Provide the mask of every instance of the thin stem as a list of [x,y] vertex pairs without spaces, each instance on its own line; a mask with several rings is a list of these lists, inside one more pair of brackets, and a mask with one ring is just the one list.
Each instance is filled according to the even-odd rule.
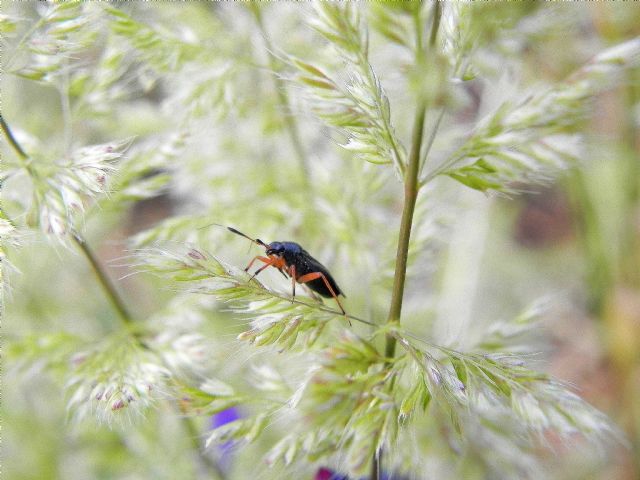
[[30,157],[24,150],[15,138],[10,128],[0,113],[0,125],[11,145],[18,155],[23,167],[33,179],[38,177],[37,173],[31,164]]
[[[420,187],[418,180],[421,162],[421,152],[427,105],[427,100],[420,94],[414,119],[411,148],[407,167],[404,173],[404,201],[399,234],[391,302],[387,321],[388,325],[400,323],[408,257],[409,243],[415,206]],[[416,34],[416,63],[422,63],[424,59],[424,48],[422,42],[422,27],[420,19],[420,8],[414,15]],[[434,47],[437,36],[441,13],[441,6],[435,1],[430,40],[430,46]],[[383,469],[383,451],[381,450],[373,457],[370,480],[379,480],[380,473]],[[397,337],[391,333],[386,335],[385,342],[385,355],[388,365],[395,355]],[[434,137],[440,121],[438,118],[432,136]],[[427,149],[431,147],[434,138],[430,139]],[[394,377],[388,388],[393,389]]]
[[[374,327],[379,327],[379,325],[374,322],[360,318],[350,314],[345,314],[340,311],[325,306],[321,303],[309,303],[295,299],[283,294],[280,294],[269,289],[262,284],[256,279],[254,279],[248,283],[243,281],[238,281],[236,278],[222,277],[235,283],[235,285],[240,285],[244,287],[249,287],[262,294],[266,293],[272,297],[281,299],[291,303],[301,305],[321,311],[333,314],[337,317],[345,318],[352,320]],[[208,270],[203,270],[210,274],[215,275]]]
[[[422,142],[426,111],[426,105],[424,100],[418,108],[415,118],[413,131],[411,152],[410,153],[408,167],[405,175],[404,202],[399,235],[391,303],[386,323],[400,322],[402,304],[406,274],[409,244],[414,211],[419,189],[418,182],[418,174],[420,159],[420,150]],[[385,352],[386,357],[393,358],[395,351],[395,338],[389,335],[386,339]]]
[[434,11],[432,19],[432,26],[431,30],[429,43],[432,48],[434,46],[437,38],[437,35],[442,14],[442,8],[439,1],[435,1],[434,4]]
[[0,124],[9,142],[13,148],[17,153],[22,160],[28,160],[29,156],[25,152],[19,144],[13,135],[9,127],[5,121],[2,115],[0,115]]
[[[443,106],[436,120],[435,124],[431,130],[427,139],[423,152],[420,163],[419,176],[422,176],[423,169],[426,164],[426,160],[433,144],[440,125],[446,110]],[[420,182],[420,187],[424,186],[424,182]]]
[[380,466],[379,459],[378,455],[374,454],[373,457],[371,466],[370,477],[369,475],[370,480],[380,480]]
[[115,287],[109,278],[91,249],[84,239],[77,233],[73,233],[72,237],[91,265],[97,278],[111,303],[125,324],[129,325],[133,324],[132,317],[125,306]]

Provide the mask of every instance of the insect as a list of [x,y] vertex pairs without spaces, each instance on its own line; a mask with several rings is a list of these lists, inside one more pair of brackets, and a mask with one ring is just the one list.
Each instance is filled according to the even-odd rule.
[[307,286],[313,291],[326,298],[334,298],[343,314],[347,315],[338,297],[344,295],[327,268],[314,258],[297,243],[286,241],[273,242],[268,244],[259,239],[254,239],[232,227],[226,227],[229,231],[246,238],[265,248],[266,256],[259,255],[253,258],[244,270],[248,272],[255,262],[259,261],[264,264],[254,272],[251,278],[256,276],[268,267],[272,266],[277,269],[286,277],[292,279],[292,295],[295,300],[296,282]]

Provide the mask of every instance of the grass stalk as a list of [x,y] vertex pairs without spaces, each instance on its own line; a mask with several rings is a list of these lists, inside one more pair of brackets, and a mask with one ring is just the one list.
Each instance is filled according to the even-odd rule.
[[[400,323],[407,267],[409,245],[415,207],[420,187],[418,180],[421,163],[421,150],[422,150],[427,103],[426,99],[421,95],[420,96],[414,118],[411,147],[407,167],[404,172],[404,199],[396,257],[393,288],[389,312],[387,318],[387,324]],[[424,50],[422,42],[422,26],[420,20],[420,9],[414,15],[416,35],[416,63],[423,63]],[[441,15],[441,7],[437,1],[434,6],[429,44],[433,47],[435,43]],[[374,453],[370,475],[370,480],[379,480],[382,469],[383,451]],[[388,334],[385,340],[385,357],[390,359],[395,356],[396,344],[396,337]],[[439,119],[434,130],[439,127]],[[430,139],[429,146],[434,140]]]
[[115,286],[102,267],[102,266],[86,241],[80,234],[73,232],[72,238],[83,254],[91,266],[95,274],[97,279],[110,302],[125,325],[133,325],[132,317],[115,287]]
[[[410,236],[414,212],[419,189],[418,176],[420,156],[426,112],[426,106],[423,101],[417,109],[413,127],[412,144],[409,160],[404,179],[404,199],[396,257],[396,261],[391,302],[387,319],[387,323],[400,322],[406,274]],[[385,349],[385,357],[393,358],[395,351],[395,338],[389,335],[386,340]]]
[[16,152],[22,160],[28,160],[29,158],[28,156],[19,144],[15,138],[9,127],[5,121],[2,115],[0,115],[0,125],[11,145]]

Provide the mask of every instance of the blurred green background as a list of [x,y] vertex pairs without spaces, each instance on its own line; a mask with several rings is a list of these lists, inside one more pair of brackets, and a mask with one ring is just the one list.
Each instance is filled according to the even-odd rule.
[[[310,9],[300,4],[237,5],[202,2],[113,4],[169,40],[150,49],[158,54],[149,58],[139,43],[112,28],[113,17],[95,5],[77,32],[78,50],[68,55],[48,52],[45,60],[24,47],[41,33],[38,22],[47,7],[37,2],[3,2],[2,115],[22,143],[54,160],[71,144],[81,145],[132,138],[131,157],[149,166],[136,181],[168,173],[169,182],[144,194],[110,195],[84,214],[84,233],[137,318],[149,318],[166,307],[175,293],[151,276],[126,276],[129,238],[174,216],[175,222],[153,234],[177,242],[192,241],[242,267],[249,256],[245,243],[215,229],[194,229],[211,222],[230,224],[266,240],[297,240],[329,265],[348,293],[348,310],[375,318],[384,317],[395,238],[402,189],[389,168],[355,162],[337,148],[335,136],[310,116],[295,88],[278,85],[269,69],[278,68],[282,50],[303,57],[319,55],[304,20]],[[444,244],[418,270],[406,298],[405,315],[419,330],[425,318],[454,315],[458,324],[433,327],[441,338],[485,327],[488,319],[512,316],[535,299],[546,295],[553,306],[540,332],[541,367],[572,384],[585,399],[608,414],[625,432],[631,445],[602,458],[584,457],[580,448],[549,460],[549,478],[640,479],[640,185],[640,73],[636,68],[619,86],[598,97],[584,126],[586,148],[584,162],[547,187],[526,187],[528,193],[510,198],[486,196],[479,192],[456,190],[456,209]],[[64,386],[45,368],[47,345],[37,342],[40,333],[63,332],[96,339],[115,329],[114,315],[85,260],[72,249],[22,227],[15,243],[5,242],[3,342],[10,355],[3,363],[2,400],[2,470],[6,478],[207,478],[193,451],[192,432],[184,432],[171,407],[161,402],[132,425],[73,424],[66,410]],[[485,52],[487,69],[494,68],[497,83],[503,70],[512,70],[521,85],[552,84],[564,78],[604,48],[640,35],[640,8],[633,3],[599,2],[550,6],[489,4],[483,14],[504,16],[505,32],[486,49],[499,48],[509,63],[493,64],[492,52]],[[388,41],[371,29],[371,60],[391,98],[397,130],[407,132],[411,114],[401,85],[394,83],[402,61]],[[219,366],[230,354],[232,338],[243,329],[224,315],[206,309],[198,331],[218,345],[206,354]],[[3,182],[3,209],[22,226],[30,192],[18,177]],[[471,88],[447,121],[452,128],[476,114],[484,91]],[[442,300],[425,315],[419,304],[436,284]],[[35,352],[13,347],[15,340],[33,335]],[[264,452],[268,440],[243,452],[243,462]],[[255,473],[255,465],[232,466],[235,479]],[[25,69],[32,64],[52,71],[41,77]],[[296,120],[300,145],[291,140],[290,119]],[[16,157],[3,138],[2,155],[7,162]],[[209,426],[203,418],[195,435],[204,435]],[[449,179],[437,185],[446,192],[454,183]]]

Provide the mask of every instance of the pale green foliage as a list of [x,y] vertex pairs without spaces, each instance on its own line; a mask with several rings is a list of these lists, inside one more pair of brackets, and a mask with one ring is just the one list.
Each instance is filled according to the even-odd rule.
[[129,419],[143,413],[155,400],[166,394],[167,382],[170,377],[170,371],[160,364],[159,360],[152,352],[145,351],[133,338],[117,336],[105,339],[90,350],[77,352],[71,359],[74,368],[66,383],[69,394],[68,410],[72,416],[79,420],[94,414],[99,420],[109,423],[124,416]]
[[111,188],[114,192],[110,200],[114,203],[124,200],[139,200],[156,196],[168,187],[171,177],[169,170],[173,162],[177,160],[184,151],[188,136],[186,132],[181,131],[162,139],[160,146],[156,140],[145,145],[141,142],[127,152],[127,156],[121,165]]
[[207,375],[211,368],[211,356],[209,352],[216,348],[216,343],[203,335],[200,330],[205,318],[205,311],[211,306],[201,298],[194,298],[190,296],[175,296],[167,306],[149,318],[148,322],[151,334],[145,342],[150,349],[157,353],[166,367],[178,377],[186,381]]
[[359,11],[351,5],[325,2],[316,3],[318,15],[312,22],[312,26],[330,42],[344,61],[348,77],[346,82],[340,81],[338,75],[329,73],[322,68],[296,58],[291,58],[291,62],[300,72],[292,79],[309,90],[313,112],[330,125],[344,130],[349,138],[342,146],[364,160],[378,164],[393,163],[399,173],[403,171],[406,161],[406,154],[403,146],[396,137],[391,121],[390,103],[379,80],[369,62],[367,34],[360,24]]
[[[337,446],[346,458],[346,463],[350,471],[364,473],[372,456],[383,447],[394,442],[398,427],[397,410],[390,387],[392,378],[397,373],[392,369],[384,368],[385,359],[372,344],[347,331],[334,345],[325,347],[318,355],[319,364],[311,369],[309,378],[294,400],[294,405],[300,409],[303,416],[309,419],[314,430],[325,442],[304,442],[304,427],[299,430],[299,438],[303,439],[299,451],[312,459],[333,454]],[[270,462],[277,461],[278,457],[273,451],[270,455]],[[285,454],[284,461],[288,463],[294,460]],[[333,442],[332,448],[327,448],[327,442]]]
[[415,49],[415,40],[411,23],[412,17],[421,7],[418,2],[400,2],[393,4],[378,3],[372,4],[369,11],[370,15],[370,24],[386,38],[391,41],[409,49]]
[[107,8],[108,13],[114,17],[114,21],[110,23],[111,29],[125,40],[129,41],[139,54],[142,61],[159,72],[176,70],[185,62],[192,59],[198,55],[202,54],[202,50],[195,44],[186,41],[168,33],[163,35],[147,25],[136,21],[119,9],[115,8]]
[[7,260],[6,248],[10,246],[17,247],[19,244],[19,237],[17,229],[13,223],[6,215],[4,211],[0,209],[0,283],[0,308],[4,308],[4,296],[8,291],[8,284],[5,280],[6,271],[7,273],[15,268],[12,263]]
[[[49,371],[62,380],[67,392],[67,407],[69,416],[77,421],[95,418],[107,424],[128,424],[145,415],[147,411],[157,400],[170,398],[177,391],[188,392],[183,383],[205,374],[210,370],[211,366],[207,350],[212,346],[201,334],[196,333],[199,306],[183,300],[174,302],[149,320],[149,328],[162,328],[156,335],[150,335],[141,343],[141,336],[128,331],[113,334],[93,343],[76,336],[64,333],[29,336],[11,343],[8,350],[8,357],[17,360],[16,367],[33,375],[41,370]],[[171,314],[171,321],[165,318]]]
[[582,155],[579,137],[563,133],[577,126],[584,117],[589,105],[589,100],[604,89],[614,85],[621,72],[638,65],[640,56],[640,40],[636,39],[610,49],[595,57],[592,61],[576,72],[565,82],[544,91],[526,95],[524,99],[505,103],[494,113],[481,121],[469,139],[441,166],[427,176],[426,180],[443,173],[474,189],[512,192],[517,188],[513,182],[523,182],[531,183],[547,181],[557,172],[576,163]]
[[[576,433],[588,435],[591,440],[605,440],[621,436],[611,425],[606,417],[569,390],[567,386],[542,374],[529,369],[518,356],[510,354],[464,353],[442,347],[418,348],[415,343],[400,337],[400,344],[423,372],[429,395],[449,413],[457,430],[464,434],[464,423],[459,421],[459,417],[470,409],[479,416],[512,409],[511,414],[516,416],[515,422],[521,422],[532,435],[539,434],[552,430],[561,436],[567,438]],[[423,404],[427,398],[423,392]]]
[[[193,229],[194,225],[199,225],[194,233],[193,231],[189,232],[194,236],[201,232],[200,228],[206,227],[208,219],[201,216],[191,215],[180,216],[176,215],[166,220],[157,226],[143,231],[131,238],[130,241],[135,247],[143,247],[155,244],[162,244],[179,237],[181,233]],[[196,240],[190,238],[189,241]]]
[[122,156],[128,141],[82,147],[71,152],[70,157],[56,163],[50,163],[46,161],[30,162],[16,169],[15,173],[26,174],[31,182],[33,194],[30,213],[34,225],[39,225],[44,232],[63,240],[66,234],[75,230],[77,214],[84,211],[86,199],[96,197],[108,191],[108,180],[115,170],[115,164]]
[[323,306],[322,303],[310,304],[301,300],[291,301],[287,294],[271,291],[254,278],[235,267],[223,263],[211,255],[193,248],[184,253],[158,249],[138,251],[133,265],[141,271],[150,271],[179,282],[189,282],[188,291],[203,294],[212,294],[232,310],[251,316],[251,329],[240,334],[237,338],[260,346],[274,344],[284,349],[292,348],[301,342],[308,347],[312,345],[324,328],[327,322],[342,313]]
[[[231,87],[235,73],[233,67],[228,63],[224,63],[218,66],[203,69],[201,64],[192,64],[179,71],[175,80],[175,92],[173,96],[168,98],[164,108],[170,111],[182,111],[185,118],[195,118],[214,113],[218,119],[223,118],[228,112],[233,100]],[[181,88],[186,84],[188,88]]]
[[131,60],[126,56],[126,51],[115,38],[109,38],[108,44],[102,53],[101,57],[95,64],[82,66],[74,70],[70,79],[69,94],[78,99],[79,103],[77,110],[89,116],[104,114],[108,114],[112,103],[126,98],[132,95],[133,87],[127,82],[122,81],[131,65]]
[[54,334],[45,334],[26,336],[18,342],[12,342],[9,346],[7,354],[9,358],[13,358],[17,359],[16,369],[20,370],[29,368],[31,375],[41,370],[50,370],[64,372],[68,370],[68,363],[69,357],[79,350],[82,344],[82,339],[76,336],[65,333],[56,333]]
[[0,32],[4,36],[9,36],[15,33],[21,20],[17,18],[13,18],[3,14],[0,14]]
[[267,411],[245,420],[237,420],[226,424],[216,429],[210,434],[205,443],[206,448],[216,443],[221,444],[240,438],[247,442],[253,442],[264,429],[267,425],[269,421],[269,415],[274,412]]
[[[168,111],[182,114],[184,118],[190,119],[214,112],[221,116],[227,112],[227,103],[230,97],[229,90],[233,79],[234,69],[227,60],[218,61],[220,44],[212,44],[188,31],[184,32],[180,35],[139,22],[117,8],[108,8],[107,12],[113,17],[110,27],[116,35],[116,42],[132,45],[136,53],[133,60],[137,70],[137,76],[146,90],[151,89],[161,77],[167,82],[172,93],[165,102],[165,107]],[[120,47],[116,51],[120,53],[131,52]]]
[[[60,239],[87,229],[87,238],[106,238],[103,246],[125,241],[137,248],[117,265],[132,283],[120,284],[134,314],[119,327],[90,294],[77,258],[64,257],[61,264],[46,263],[47,274],[15,300],[13,328],[34,330],[31,335],[9,339],[7,368],[37,376],[46,369],[66,388],[68,418],[125,425],[117,443],[133,450],[168,440],[164,430],[135,420],[158,411],[164,416],[207,417],[236,406],[243,417],[206,433],[206,446],[215,453],[218,444],[241,444],[232,478],[310,476],[315,465],[329,465],[356,478],[368,474],[373,458],[381,455],[383,470],[416,477],[459,478],[540,478],[546,465],[540,453],[549,433],[569,442],[579,437],[606,445],[621,436],[604,415],[579,398],[569,386],[537,370],[531,334],[540,334],[540,303],[515,318],[493,323],[475,339],[468,331],[458,345],[431,344],[433,312],[441,294],[441,247],[450,241],[449,226],[461,218],[460,183],[480,191],[515,192],[534,182],[548,181],[581,159],[579,129],[594,96],[613,85],[620,73],[638,65],[640,47],[637,39],[604,51],[564,82],[497,97],[496,108],[483,118],[457,122],[465,102],[457,98],[470,82],[498,83],[493,65],[518,64],[506,46],[515,26],[534,18],[518,39],[546,30],[533,5],[509,4],[502,9],[470,3],[385,2],[363,3],[317,2],[314,7],[269,3],[263,31],[248,12],[234,4],[195,2],[175,10],[172,4],[108,4],[80,2],[39,5],[40,17],[0,16],[0,28],[8,34],[7,71],[23,82],[53,85],[62,114],[45,127],[13,106],[16,122],[7,119],[28,157],[8,151],[2,178],[10,200],[0,219],[3,245],[14,251],[23,232],[35,227]],[[233,225],[265,240],[296,240],[326,264],[348,295],[344,316],[332,299],[322,300],[300,285],[291,299],[291,280],[264,272],[258,280],[242,270],[250,256],[244,241],[211,223]],[[425,105],[427,122],[421,138],[419,191],[408,254],[408,277],[401,325],[383,326],[393,278],[402,185],[410,157],[404,145],[414,132],[407,122],[418,105]],[[171,216],[140,232],[127,210],[131,201],[152,200],[161,193],[171,200]],[[75,294],[58,293],[50,308],[32,307],[33,300],[68,280],[63,274],[80,278]],[[326,125],[344,134],[337,150],[318,126],[292,114],[308,108]],[[398,341],[395,357],[386,358],[382,346],[388,336]],[[86,297],[90,307],[77,314],[75,296]],[[50,261],[50,248],[40,244],[37,261]],[[136,457],[152,473],[164,464]],[[80,330],[84,334],[48,333],[43,329]],[[274,72],[277,59],[284,59],[285,71]],[[273,87],[273,75],[282,75],[286,81]],[[106,232],[117,225],[116,243]],[[256,32],[274,35],[266,44]],[[263,473],[263,461],[275,468]]]
[[541,316],[547,311],[553,302],[551,298],[542,298],[535,302],[513,319],[495,322],[489,326],[480,339],[476,342],[479,348],[484,351],[501,350],[508,346],[510,352],[523,354],[528,353],[532,353],[534,349],[531,344],[531,338],[535,330],[541,327],[540,320]]
[[[510,3],[497,10],[490,4],[475,4],[468,2],[447,2],[442,4],[441,33],[441,46],[443,57],[449,65],[452,79],[470,80],[493,69],[502,70],[499,64],[504,54],[514,55],[513,45],[520,43],[525,39],[544,35],[549,28],[567,28],[566,22],[562,23],[570,14],[568,9],[564,11],[552,7],[538,10],[536,6],[522,3]],[[517,61],[514,57],[510,61]]]
[[68,393],[68,410],[70,417],[78,421],[95,416],[100,421],[110,424],[114,422],[128,422],[141,415],[157,399],[168,393],[168,382],[172,373],[163,366],[156,355],[142,348],[128,335],[113,335],[93,344],[89,344],[82,339],[68,334],[62,333],[27,337],[18,342],[13,342],[9,349],[9,357],[19,359],[18,367],[22,366],[33,375],[39,370],[49,370],[63,380]]
[[[39,10],[42,17],[21,41],[18,48],[10,58],[8,68],[15,73],[28,79],[41,81],[49,83],[58,80],[60,76],[65,74],[71,63],[78,62],[78,54],[93,44],[97,37],[96,30],[87,27],[100,20],[98,14],[100,7],[90,2],[62,2],[54,4],[48,3],[39,5]],[[26,50],[30,58],[24,66],[16,66],[22,60],[15,55],[22,53],[22,49]]]
[[0,237],[2,240],[1,244],[2,246],[0,252],[0,258],[5,262],[5,257],[4,246],[18,246],[19,242],[18,237],[18,232],[13,222],[9,219],[4,211],[0,208]]
[[[316,348],[316,363],[309,367],[307,377],[289,397],[288,404],[294,415],[305,419],[297,431],[288,433],[267,455],[267,463],[289,465],[298,460],[331,457],[339,450],[349,471],[359,475],[366,472],[371,456],[387,448],[396,467],[403,470],[402,461],[394,453],[402,432],[426,414],[437,419],[460,447],[472,449],[488,464],[495,452],[482,449],[477,434],[482,424],[512,425],[529,438],[521,446],[523,454],[550,429],[566,440],[579,433],[602,443],[622,437],[604,415],[579,398],[564,384],[525,366],[526,359],[506,350],[507,338],[519,336],[541,312],[542,304],[534,305],[511,323],[504,323],[491,329],[476,351],[465,352],[430,344],[398,328],[376,330],[371,338],[390,334],[396,337],[404,353],[394,358],[390,368],[374,344],[346,329],[335,339],[332,334],[320,336],[329,321],[345,321],[339,311],[328,309],[320,303],[291,302],[286,295],[270,290],[243,272],[193,248],[185,252],[162,250],[140,250],[134,263],[139,270],[157,273],[178,282],[187,282],[186,291],[212,295],[230,309],[251,319],[251,328],[237,337],[256,346],[274,346],[280,351]],[[231,388],[217,382],[215,387],[200,387],[193,409],[202,412],[213,412],[250,400],[234,393]],[[258,411],[255,417],[235,422],[212,433],[208,442],[222,442],[233,438],[253,442],[266,423],[265,411]],[[494,435],[509,437],[511,432],[501,427]],[[494,352],[498,345],[502,345],[502,353]],[[351,316],[357,322],[369,323]]]

